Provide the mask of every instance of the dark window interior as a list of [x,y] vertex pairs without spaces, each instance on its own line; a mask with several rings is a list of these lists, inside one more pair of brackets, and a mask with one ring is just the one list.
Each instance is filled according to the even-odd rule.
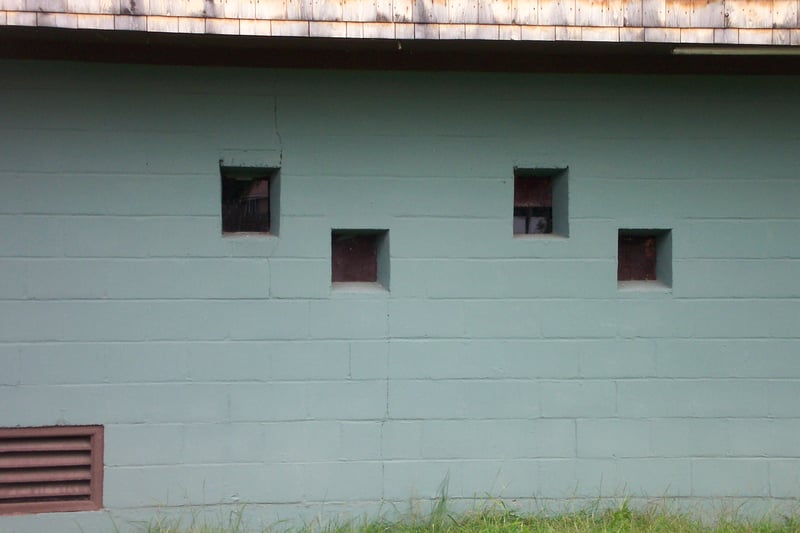
[[222,233],[253,232],[270,233],[270,183],[269,176],[249,177],[243,178],[222,174]]
[[553,214],[552,203],[553,178],[548,176],[543,177],[537,176],[515,176],[514,183],[514,234],[548,234],[553,232]]
[[332,236],[332,282],[376,282],[378,278],[377,255],[378,235],[374,233],[369,234],[349,232],[341,232],[333,231]]
[[656,280],[657,246],[657,237],[653,235],[628,235],[620,234],[618,244],[618,281],[643,280]]

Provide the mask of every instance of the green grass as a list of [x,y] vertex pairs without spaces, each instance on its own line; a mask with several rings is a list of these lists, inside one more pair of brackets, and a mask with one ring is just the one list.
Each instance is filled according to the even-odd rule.
[[147,533],[249,533],[254,530],[260,533],[512,533],[800,533],[800,518],[796,516],[769,516],[756,519],[722,517],[710,522],[704,522],[686,513],[670,512],[661,507],[633,510],[627,501],[613,508],[605,508],[598,504],[576,512],[556,515],[542,514],[521,514],[509,509],[501,502],[491,502],[480,510],[462,514],[453,514],[448,510],[446,498],[441,498],[427,515],[411,515],[395,520],[382,519],[307,525],[291,528],[279,525],[255,530],[246,529],[241,521],[242,513],[234,513],[227,526],[190,525],[172,524],[153,522],[143,531]]

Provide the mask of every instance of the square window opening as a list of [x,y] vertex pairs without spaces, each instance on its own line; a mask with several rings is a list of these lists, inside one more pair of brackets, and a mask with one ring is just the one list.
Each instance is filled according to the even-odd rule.
[[568,236],[567,189],[567,168],[538,168],[530,169],[514,168],[514,192],[513,231],[514,235],[551,235]]
[[672,281],[671,231],[663,229],[620,229],[618,235],[618,285],[622,288],[630,288],[654,286],[671,287]]
[[389,289],[389,267],[388,230],[361,230],[333,229],[331,238],[332,248],[332,282],[336,288],[352,284],[373,284],[385,289]]
[[54,512],[98,510],[102,508],[103,482],[103,426],[58,426],[52,427],[17,428],[0,428],[0,471],[0,515]]
[[277,168],[237,167],[220,166],[222,234],[266,234],[277,235],[278,223],[279,173]]

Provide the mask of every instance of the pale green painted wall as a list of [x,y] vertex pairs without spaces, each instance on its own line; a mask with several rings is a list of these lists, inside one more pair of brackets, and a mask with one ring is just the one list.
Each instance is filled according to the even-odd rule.
[[[529,504],[618,495],[687,497],[699,504],[711,501],[785,503],[800,498],[800,107],[795,78],[691,77],[281,71],[5,62],[0,80],[0,426],[102,423],[106,427],[105,512],[0,518],[0,531],[100,531],[161,512],[189,513],[205,503],[219,517],[245,503],[253,521],[369,511],[432,496],[448,474],[450,497],[493,495]],[[259,150],[281,164],[280,236],[226,239],[220,236],[218,160],[238,150]],[[514,239],[510,230],[514,167],[569,167],[569,238]],[[341,293],[330,288],[330,228],[389,229],[391,292]],[[673,282],[671,291],[618,291],[616,279],[617,228],[671,228]]]

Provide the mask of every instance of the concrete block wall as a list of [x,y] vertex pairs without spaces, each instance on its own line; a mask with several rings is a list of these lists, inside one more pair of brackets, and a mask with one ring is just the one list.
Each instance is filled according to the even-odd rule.
[[[0,517],[1,531],[105,531],[162,513],[190,515],[203,506],[222,514],[245,505],[255,523],[338,512],[353,514],[435,496],[445,477],[455,500],[492,495],[531,505],[618,496],[780,504],[800,499],[800,202],[800,109],[793,79],[765,78],[279,71],[4,61],[0,83],[0,278],[0,426],[99,424],[105,425],[105,512]],[[221,236],[219,160],[233,153],[266,158],[281,167],[279,236]],[[569,237],[513,238],[511,221],[514,167],[569,167]],[[345,291],[330,287],[331,228],[387,229],[390,237],[391,290]],[[636,227],[672,229],[673,283],[669,290],[618,290],[616,278],[617,230]]]

